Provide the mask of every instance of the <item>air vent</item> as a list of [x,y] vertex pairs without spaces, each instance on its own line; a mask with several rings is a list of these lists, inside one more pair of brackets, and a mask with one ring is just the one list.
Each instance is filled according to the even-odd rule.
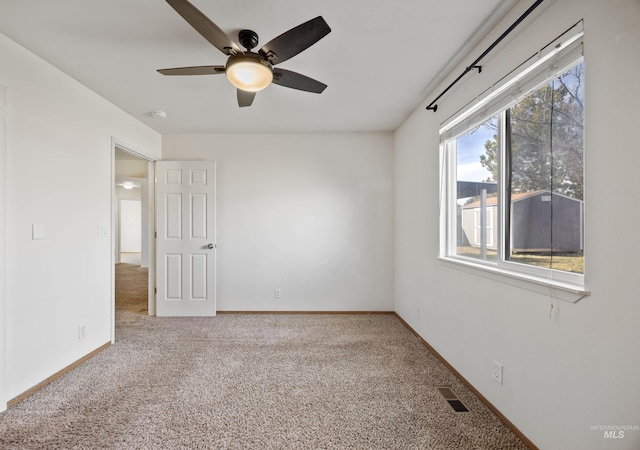
[[446,387],[437,387],[438,390],[445,399],[451,406],[456,412],[467,412],[469,411],[463,403],[459,400],[455,394],[450,388],[445,386]]

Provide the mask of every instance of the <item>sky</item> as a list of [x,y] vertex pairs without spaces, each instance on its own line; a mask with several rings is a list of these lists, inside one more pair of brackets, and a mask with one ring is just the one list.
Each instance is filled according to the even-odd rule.
[[[482,126],[470,132],[460,136],[457,140],[457,180],[462,181],[484,181],[491,176],[490,172],[483,167],[480,162],[480,156],[485,153],[484,143],[488,140],[492,140],[496,131],[485,126]],[[494,118],[494,122],[497,122],[497,118]]]

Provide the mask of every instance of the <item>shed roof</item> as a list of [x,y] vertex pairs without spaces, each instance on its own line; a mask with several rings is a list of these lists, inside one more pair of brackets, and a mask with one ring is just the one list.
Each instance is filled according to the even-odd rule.
[[[551,191],[545,189],[541,190],[517,193],[512,194],[511,201],[514,202],[545,193],[551,195]],[[486,199],[486,206],[496,206],[498,200],[497,196],[493,196]],[[480,207],[480,200],[476,201],[462,206],[463,209],[474,208]],[[573,200],[580,201],[570,197],[562,196]],[[554,194],[557,195],[562,195],[560,194]]]

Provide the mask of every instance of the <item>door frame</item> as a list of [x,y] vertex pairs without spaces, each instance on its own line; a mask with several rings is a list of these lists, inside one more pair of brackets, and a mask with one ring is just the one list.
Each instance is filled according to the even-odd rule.
[[7,142],[6,116],[7,112],[7,87],[0,83],[0,412],[6,410],[8,398],[7,389],[7,341],[6,337],[8,324],[6,319],[7,299],[7,230],[6,226],[7,222]]
[[[115,159],[116,149],[130,154],[142,160],[147,161],[147,197],[140,200],[146,204],[148,213],[147,222],[142,224],[142,226],[148,226],[149,232],[147,237],[148,259],[148,314],[152,316],[156,315],[155,308],[155,159],[112,137],[111,148],[111,230],[118,226],[115,222],[116,219],[115,208],[119,208],[118,197],[116,193],[115,166]],[[115,344],[115,265],[117,258],[115,254],[116,248],[116,235],[112,230],[111,237],[110,268],[111,302],[111,342]]]

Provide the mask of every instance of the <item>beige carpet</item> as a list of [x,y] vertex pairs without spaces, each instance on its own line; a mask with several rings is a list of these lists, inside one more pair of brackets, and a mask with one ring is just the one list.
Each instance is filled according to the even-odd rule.
[[148,310],[148,268],[143,268],[138,264],[120,263],[115,265],[115,284],[116,314],[122,311],[128,311],[143,314],[147,314]]
[[[527,448],[392,315],[297,315],[223,314],[213,318],[156,318],[143,315],[146,299],[136,309],[131,302],[118,302],[117,321],[117,343],[12,408],[0,415],[0,447],[10,449],[57,448],[174,449],[243,448],[251,449],[319,449],[323,448],[390,449],[522,449]],[[450,386],[471,411],[455,412],[435,387]]]

